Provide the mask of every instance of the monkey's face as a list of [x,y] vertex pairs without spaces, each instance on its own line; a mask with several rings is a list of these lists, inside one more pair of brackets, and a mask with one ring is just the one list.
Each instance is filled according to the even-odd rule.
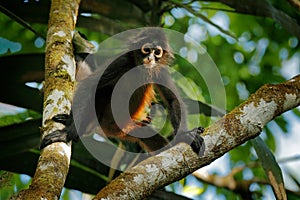
[[160,61],[161,58],[163,57],[164,51],[161,46],[157,45],[153,45],[149,43],[145,43],[147,44],[142,45],[141,50],[140,50],[143,56],[142,61],[143,65],[147,68],[152,68],[158,65]]
[[164,33],[161,29],[157,28],[147,28],[142,31],[133,39],[129,45],[130,49],[135,49],[133,54],[135,61],[136,66],[143,65],[149,73],[158,73],[160,68],[163,67],[170,66],[170,64],[174,58],[173,53],[172,55],[171,49],[168,43],[168,41]]
[[135,62],[136,66],[143,65],[150,73],[154,72],[158,72],[161,67],[169,66],[173,57],[171,53],[165,49],[164,49],[163,45],[160,45],[160,43],[153,43],[145,42],[140,45],[140,48],[135,51],[134,50],[134,54]]

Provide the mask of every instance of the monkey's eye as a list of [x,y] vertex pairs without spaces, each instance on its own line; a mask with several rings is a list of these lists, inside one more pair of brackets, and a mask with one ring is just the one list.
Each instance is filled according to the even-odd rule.
[[157,46],[154,52],[154,53],[157,58],[161,58],[163,54],[163,50],[162,47],[158,46]]
[[141,49],[141,52],[144,54],[149,54],[151,51],[150,45],[151,44],[147,43],[143,45]]

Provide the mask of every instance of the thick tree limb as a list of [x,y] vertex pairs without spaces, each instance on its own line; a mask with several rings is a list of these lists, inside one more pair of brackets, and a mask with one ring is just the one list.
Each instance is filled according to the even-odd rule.
[[[61,1],[63,0],[53,0],[51,5],[46,47],[45,72],[43,125],[42,130],[45,135],[55,130],[63,128],[61,124],[55,123],[51,119],[54,115],[68,112],[69,113],[71,109],[71,102],[75,79],[75,63],[73,54],[72,39],[76,21],[80,0]],[[59,199],[60,194],[62,189],[68,172],[71,154],[71,146],[64,143],[53,143],[45,148],[41,153],[36,171],[31,184],[28,189],[20,192],[17,199]]]
[[249,99],[218,121],[206,129],[203,135],[205,146],[204,154],[198,157],[187,144],[181,143],[167,150],[156,156],[150,158],[142,162],[125,172],[100,191],[94,199],[141,199],[151,194],[156,189],[164,186],[182,178],[202,167],[209,164],[230,150],[259,135],[265,125],[274,118],[284,112],[296,107],[300,105],[300,75],[284,83],[275,85],[267,84],[263,86],[257,91],[249,97]]

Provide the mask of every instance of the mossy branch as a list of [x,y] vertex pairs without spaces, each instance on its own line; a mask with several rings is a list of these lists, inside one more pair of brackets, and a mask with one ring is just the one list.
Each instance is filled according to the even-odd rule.
[[249,99],[237,107],[218,121],[206,129],[203,135],[205,146],[204,154],[199,157],[192,150],[188,144],[181,143],[165,151],[158,155],[151,157],[125,172],[100,191],[94,199],[142,199],[149,195],[155,190],[173,182],[179,180],[198,169],[209,164],[230,150],[259,135],[263,127],[270,121],[284,112],[296,107],[300,105],[300,75],[284,83],[275,85],[267,84],[262,87],[249,97]]
[[[75,80],[75,63],[74,59],[72,41],[80,0],[63,1],[61,0],[53,0],[51,5],[46,44],[45,73],[44,92],[43,118],[42,127],[43,136],[58,129],[63,128],[61,124],[54,122],[51,118],[57,114],[65,113],[69,113],[71,109],[71,103]],[[36,171],[31,184],[28,189],[21,191],[16,198],[19,199],[29,199],[33,200],[38,199],[59,199],[66,177],[68,172],[71,154],[71,146],[64,143],[53,143],[42,150],[39,159]]]

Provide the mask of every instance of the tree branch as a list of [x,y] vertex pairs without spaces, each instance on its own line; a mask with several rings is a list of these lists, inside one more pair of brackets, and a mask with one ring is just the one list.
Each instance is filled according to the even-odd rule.
[[299,11],[300,11],[300,2],[297,0],[288,0],[290,4],[294,7]]
[[188,144],[181,143],[165,151],[160,154],[143,161],[136,166],[125,172],[100,191],[94,199],[106,198],[107,199],[141,199],[151,194],[156,189],[162,187],[180,179],[200,168],[209,164],[230,150],[259,135],[265,125],[275,117],[299,105],[300,103],[300,74],[292,79],[284,83],[275,85],[267,84],[263,86],[257,91],[249,97],[249,99],[218,121],[206,129],[203,135],[205,150],[203,154],[199,158],[192,150]]
[[[271,18],[281,25],[284,29],[300,39],[300,27],[298,24],[297,20],[283,11],[274,7],[268,0],[243,0],[243,2],[242,2],[238,0],[207,0],[210,2],[219,2],[231,7],[232,8],[234,8],[236,12],[244,14],[247,14],[255,16],[267,17]],[[294,7],[299,6],[299,2],[297,6],[295,4],[296,0],[289,0],[289,1]]]
[[[54,115],[64,113],[69,113],[71,109],[71,103],[75,79],[75,63],[73,53],[72,39],[75,27],[76,19],[80,0],[67,1],[57,0],[53,0],[51,6],[46,45],[45,71],[44,94],[43,125],[42,129],[44,136],[58,129],[63,129],[62,125],[51,120]],[[71,154],[71,146],[61,142],[59,143],[53,143],[42,150],[39,159],[37,168],[31,184],[29,188],[20,192],[17,199],[59,199],[66,177],[68,172]]]
[[[201,170],[198,170],[193,173],[194,176],[201,181],[221,188],[225,188],[234,192],[238,194],[244,199],[246,199],[242,196],[251,195],[250,186],[250,185],[254,183],[263,184],[269,184],[269,182],[265,179],[254,177],[252,179],[248,180],[237,180],[235,177],[236,174],[240,173],[247,167],[249,167],[249,165],[243,165],[245,166],[240,166],[232,169],[232,171],[228,174],[224,176],[220,176],[213,174],[209,174]],[[251,164],[250,167],[258,166],[260,165],[256,162]]]

